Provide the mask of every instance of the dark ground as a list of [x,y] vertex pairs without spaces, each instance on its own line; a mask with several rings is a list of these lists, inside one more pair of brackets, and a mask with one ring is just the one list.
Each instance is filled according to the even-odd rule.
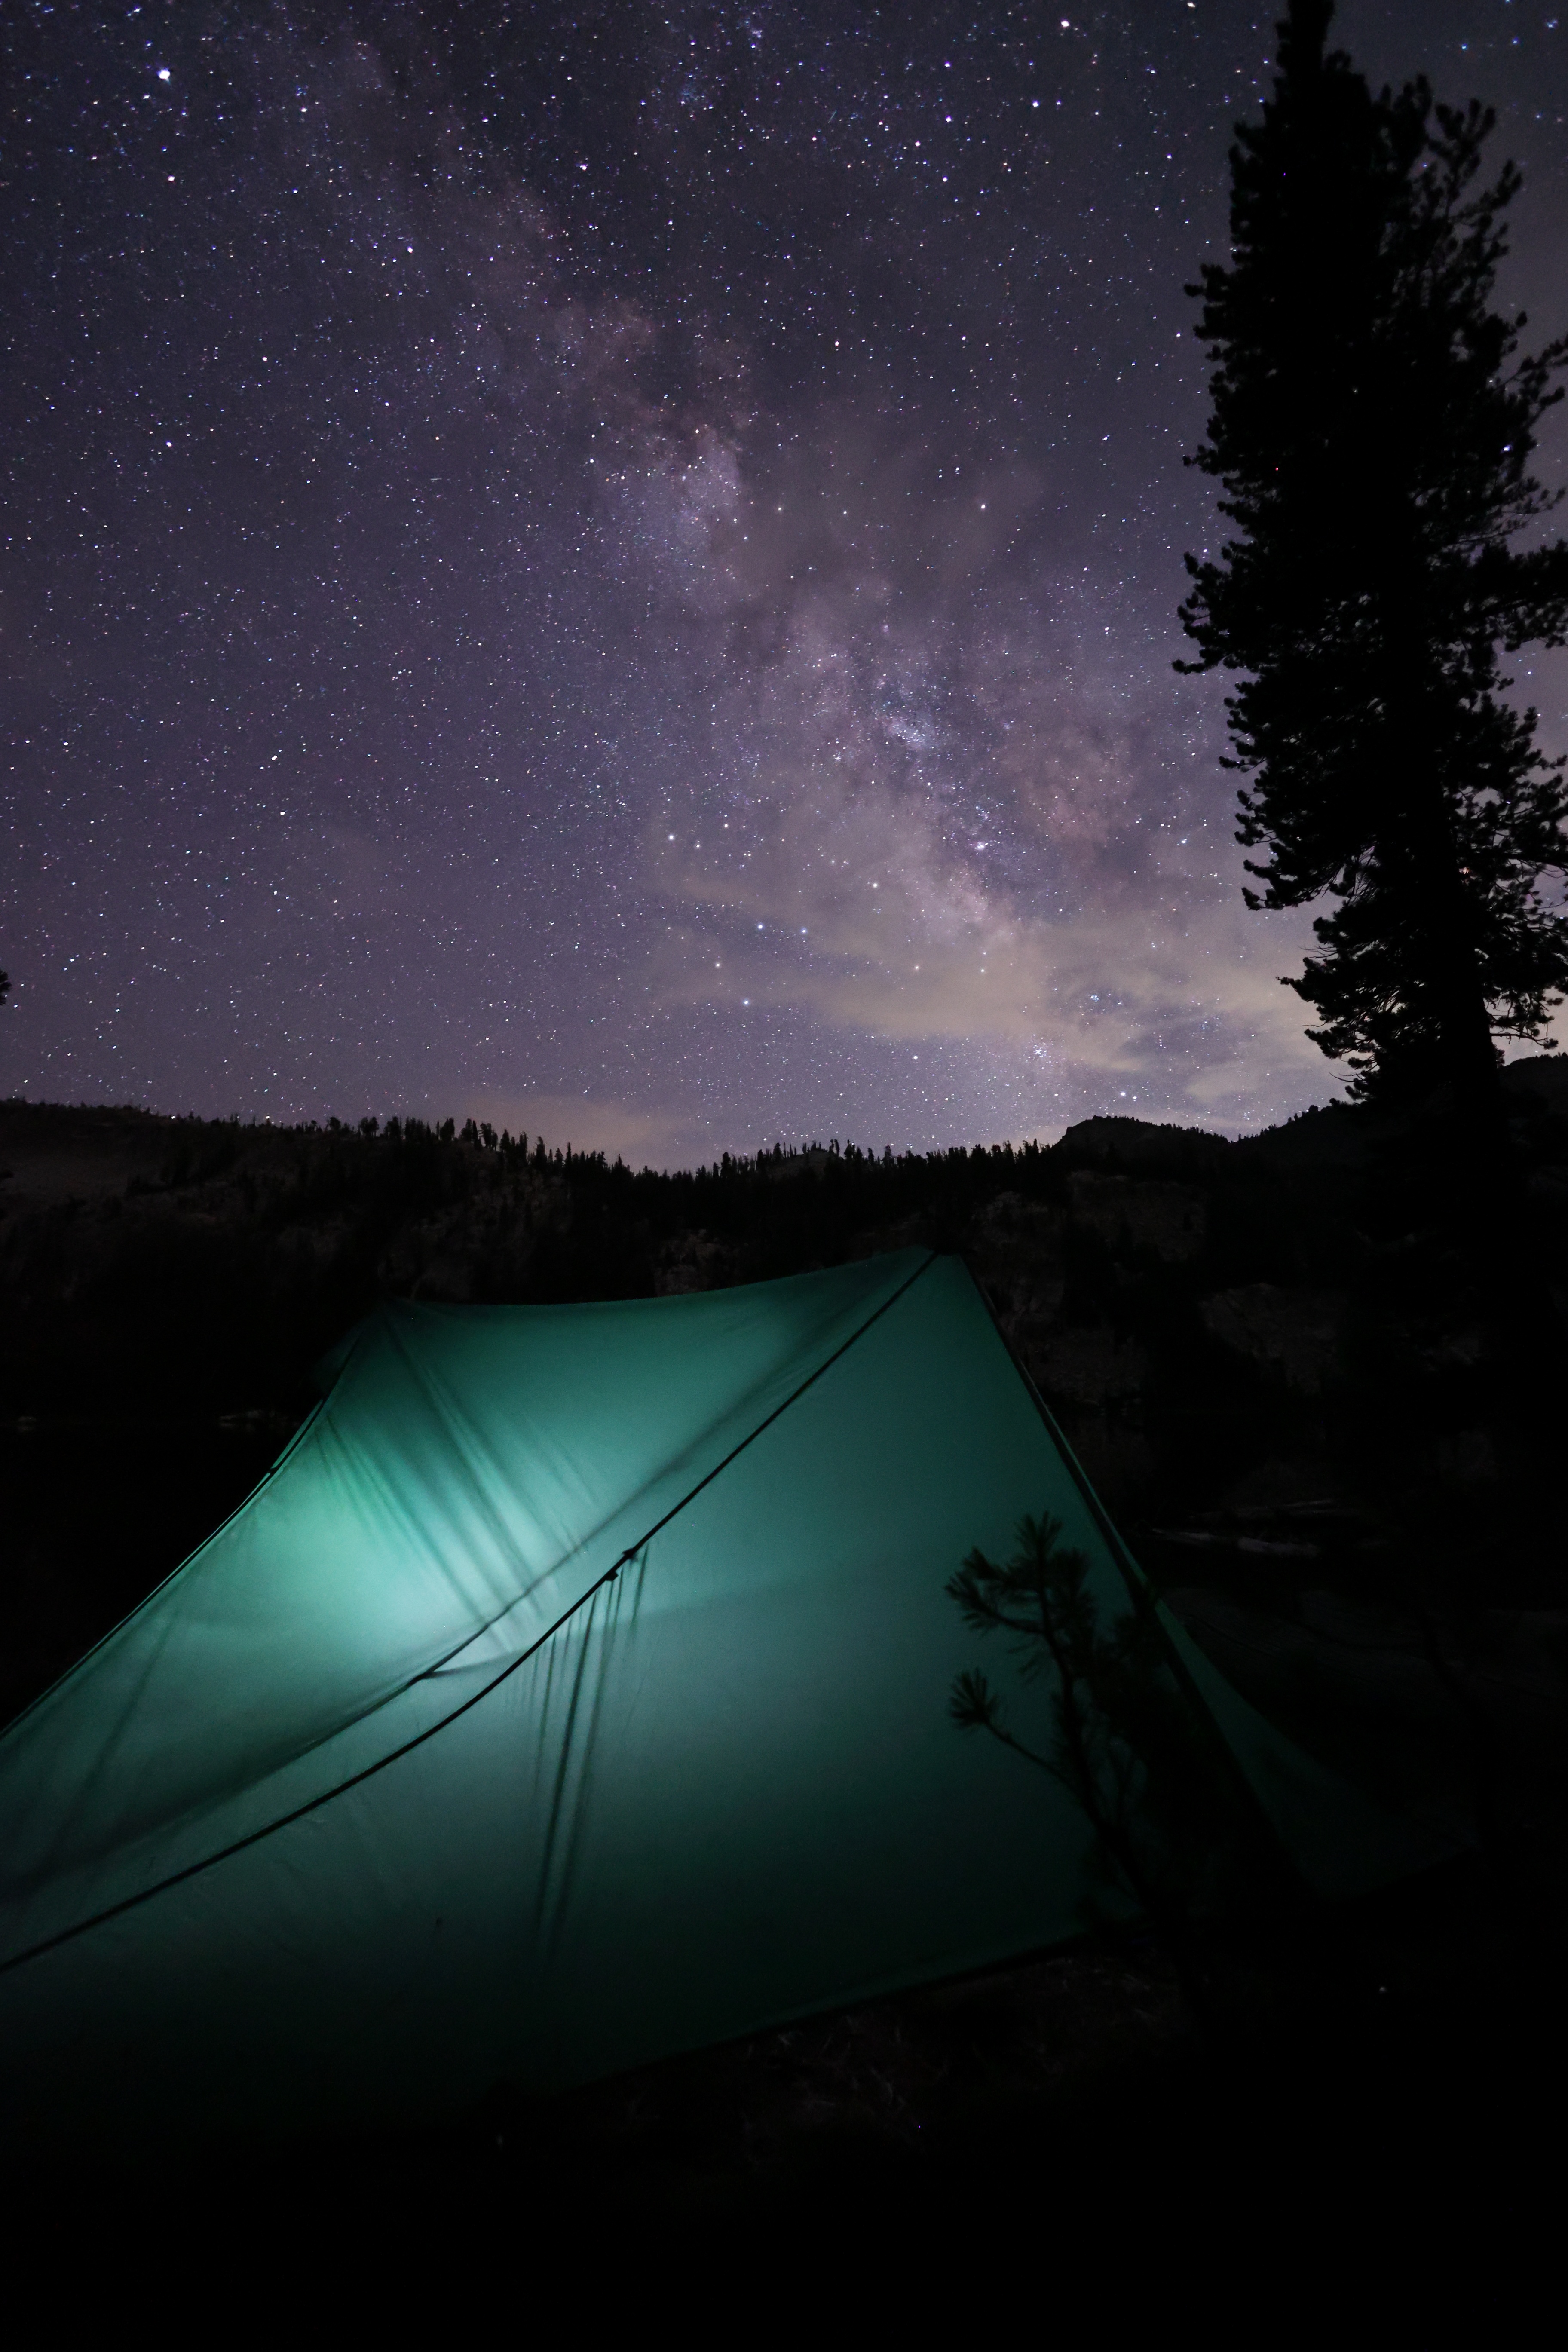
[[243,1498],[311,1402],[310,1362],[381,1296],[542,1300],[713,1287],[920,1241],[961,1250],[1149,1572],[1230,1677],[1304,1744],[1373,1789],[1478,1839],[1482,1855],[1358,1910],[1239,1922],[1220,1950],[1226,2047],[1197,2040],[1157,1952],[1127,1938],[667,2065],[539,2107],[499,2108],[454,2133],[364,2147],[222,2158],[175,2182],[89,2179],[41,2199],[16,2176],[11,2210],[43,2244],[89,2195],[108,2229],[174,2198],[223,2243],[241,2209],[298,2250],[343,2213],[370,2242],[436,2214],[482,2246],[519,2226],[579,2246],[608,2229],[656,2266],[677,2246],[770,2264],[783,2292],[830,2244],[871,2265],[896,2244],[900,2280],[972,2246],[979,2267],[1071,2250],[1076,2284],[1116,2308],[1178,2238],[1186,2294],[1216,2268],[1231,2293],[1265,2267],[1270,2333],[1335,2280],[1375,2272],[1395,2336],[1424,2342],[1460,2293],[1499,2310],[1530,2271],[1555,2218],[1567,1777],[1568,1561],[1563,1539],[1563,1315],[1568,1306],[1568,1073],[1529,1065],[1510,1076],[1512,1151],[1500,1166],[1449,1120],[1326,1110],[1244,1143],[1120,1120],[1089,1121],[1053,1149],[882,1159],[837,1148],[668,1179],[475,1133],[281,1130],[26,1105],[0,1106],[0,1717],[27,1703]]
[[122,2324],[127,2288],[167,2326],[363,2326],[374,2320],[516,2332],[713,2327],[751,2339],[788,2326],[944,2329],[1115,2343],[1146,2328],[1289,2342],[1324,2336],[1433,2346],[1489,2329],[1535,2335],[1560,2286],[1563,2170],[1556,2140],[1566,2073],[1556,1990],[1489,1925],[1487,1899],[1460,1870],[1309,1928],[1231,1948],[1231,2042],[1216,2053],[1197,2041],[1159,1955],[1136,1940],[1068,1954],[664,2064],[545,2103],[496,2102],[454,2131],[321,2147],[210,2152],[198,2167],[31,2175],[23,2161],[4,2186],[12,2276],[66,2278],[74,2311],[104,2306]]

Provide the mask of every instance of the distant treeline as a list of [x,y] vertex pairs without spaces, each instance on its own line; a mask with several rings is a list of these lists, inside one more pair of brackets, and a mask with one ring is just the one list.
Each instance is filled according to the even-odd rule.
[[[1031,1140],[896,1154],[889,1145],[879,1153],[839,1139],[797,1147],[776,1142],[747,1156],[724,1152],[717,1161],[686,1172],[629,1168],[618,1153],[612,1162],[603,1150],[574,1150],[570,1143],[552,1150],[542,1136],[516,1135],[469,1117],[459,1128],[453,1117],[439,1122],[392,1116],[384,1122],[370,1116],[354,1124],[334,1118],[289,1126],[252,1120],[176,1118],[163,1122],[178,1136],[158,1174],[161,1184],[176,1187],[225,1172],[263,1137],[305,1145],[319,1139],[397,1148],[405,1154],[428,1153],[432,1146],[458,1146],[498,1154],[503,1163],[563,1172],[591,1171],[635,1184],[641,1198],[658,1192],[672,1199],[709,1197],[713,1186],[742,1176],[822,1172],[835,1160],[847,1167],[913,1170],[923,1182],[933,1170],[981,1167],[992,1171],[1045,1163],[1050,1148]],[[6,1109],[56,1116],[54,1106],[9,1105]],[[115,1112],[110,1118],[141,1118],[137,1112]],[[135,1189],[151,1190],[143,1179]]]
[[1037,1198],[1063,1181],[1050,1150],[1033,1143],[894,1155],[837,1139],[796,1150],[780,1143],[688,1171],[662,1172],[472,1120],[434,1123],[416,1117],[290,1126],[15,1103],[0,1107],[0,1160],[11,1180],[0,1195],[0,1279],[12,1310],[0,1359],[0,1410],[36,1413],[110,1411],[134,1395],[182,1410],[196,1396],[233,1406],[303,1401],[311,1360],[384,1296],[504,1304],[635,1297],[784,1274],[913,1240],[956,1247],[978,1204],[1006,1192]]

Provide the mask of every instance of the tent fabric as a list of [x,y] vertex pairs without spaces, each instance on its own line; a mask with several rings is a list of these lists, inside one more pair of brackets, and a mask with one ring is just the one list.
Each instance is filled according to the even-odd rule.
[[[12,2127],[204,2133],[437,2115],[502,2085],[542,2090],[1061,1942],[1085,1926],[1089,1832],[1061,1788],[991,1742],[953,1731],[946,1693],[977,1652],[943,1586],[971,1546],[1005,1549],[1021,1513],[1049,1509],[1089,1559],[1098,1598],[1121,1610],[1132,1568],[958,1260],[908,1251],[825,1272],[696,1297],[560,1307],[385,1307],[342,1349],[330,1392],[257,1493],[128,1620],[0,1738],[0,2080]],[[1182,1653],[1265,1805],[1316,1883],[1346,1893],[1434,1858],[1429,1836],[1370,1807],[1273,1733],[1188,1643]],[[1037,1685],[1010,1694],[1023,1710],[1049,1703]]]

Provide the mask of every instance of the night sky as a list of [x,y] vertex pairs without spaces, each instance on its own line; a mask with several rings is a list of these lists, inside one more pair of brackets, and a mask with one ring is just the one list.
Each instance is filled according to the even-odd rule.
[[[1044,1134],[1105,1109],[1245,1130],[1338,1090],[1279,975],[1298,963],[1308,919],[1244,909],[1216,683],[1174,676],[1183,551],[1208,544],[1213,488],[1180,461],[1202,434],[1205,372],[1183,286],[1224,243],[1228,128],[1268,87],[1276,9],[1185,0],[1085,9],[828,5],[224,7],[16,5],[4,11],[4,821],[0,957],[16,987],[0,1017],[0,1094],[282,1118],[453,1112],[668,1165],[812,1136],[906,1147]],[[1336,30],[1374,81],[1427,70],[1444,97],[1488,97],[1526,174],[1507,287],[1542,341],[1568,322],[1568,13],[1530,0],[1354,0]],[[1521,656],[1549,751],[1568,747],[1568,667]],[[1540,470],[1564,475],[1559,415]]]

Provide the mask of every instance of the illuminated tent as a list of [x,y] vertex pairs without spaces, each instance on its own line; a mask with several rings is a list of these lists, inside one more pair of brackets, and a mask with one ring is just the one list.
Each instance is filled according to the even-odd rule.
[[[327,1397],[248,1502],[0,1740],[0,2090],[11,2130],[246,2130],[458,2111],[497,2085],[554,2086],[1060,1942],[1083,1926],[1087,1828],[1055,1781],[948,1720],[950,1681],[977,1653],[943,1585],[972,1545],[1005,1550],[1024,1511],[1058,1515],[1115,1610],[1134,1573],[958,1260],[910,1252],[800,1277],[689,1297],[556,1307],[385,1307],[341,1349]],[[1288,1748],[1187,1644],[1183,1655],[1307,1875],[1343,1892],[1427,1858],[1415,1832],[1377,1814]]]

